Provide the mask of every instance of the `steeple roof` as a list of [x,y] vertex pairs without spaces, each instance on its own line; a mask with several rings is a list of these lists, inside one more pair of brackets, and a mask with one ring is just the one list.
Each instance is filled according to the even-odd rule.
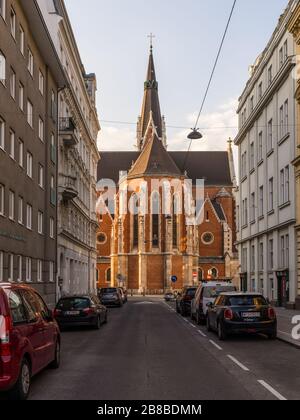
[[141,135],[144,139],[149,122],[152,110],[153,121],[155,125],[157,133],[159,138],[162,138],[163,132],[163,126],[160,106],[158,92],[158,83],[156,77],[154,62],[153,53],[153,48],[151,44],[150,52],[148,68],[147,72],[146,81],[144,85],[144,96],[142,108],[141,119]]
[[141,153],[129,172],[128,177],[130,179],[142,177],[147,176],[168,176],[179,177],[183,174],[181,172],[170,155],[164,147],[162,143],[159,139],[157,133],[154,131],[151,136],[147,141]]

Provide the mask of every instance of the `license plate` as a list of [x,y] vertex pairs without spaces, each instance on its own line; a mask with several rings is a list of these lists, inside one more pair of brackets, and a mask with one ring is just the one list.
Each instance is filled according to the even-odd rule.
[[76,316],[80,314],[80,311],[68,311],[64,313],[66,314],[64,315],[71,316]]
[[246,313],[242,313],[242,317],[245,318],[260,318],[261,315],[260,312],[248,312]]

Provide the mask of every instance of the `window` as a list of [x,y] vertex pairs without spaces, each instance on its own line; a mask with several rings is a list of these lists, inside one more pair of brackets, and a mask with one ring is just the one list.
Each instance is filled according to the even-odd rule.
[[262,130],[259,134],[258,143],[258,160],[260,163],[263,159],[263,133]]
[[280,262],[281,268],[285,268],[287,267],[286,254],[286,240],[285,236],[281,236],[280,239]]
[[252,142],[250,146],[250,164],[251,170],[253,170],[255,166],[255,159],[254,152],[255,154],[254,149],[254,143]]
[[236,215],[236,221],[237,231],[241,230],[240,229],[240,206],[237,206]]
[[21,25],[19,28],[20,44],[20,51],[23,56],[24,56],[25,52],[25,33]]
[[179,221],[180,207],[179,200],[178,196],[175,195],[173,199],[173,217],[172,221],[173,239],[173,247],[177,249],[178,247],[178,238],[179,228],[178,230],[179,225]]
[[29,47],[28,50],[28,70],[32,77],[33,77],[34,67],[34,59],[32,51],[31,51]]
[[49,264],[49,282],[52,282],[50,283],[54,282],[54,264],[55,263],[51,262]]
[[111,282],[111,270],[112,269],[108,268],[105,273],[105,278],[106,282],[110,284]]
[[1,183],[0,186],[0,215],[3,216],[4,216],[5,212],[5,207],[4,205],[5,201],[3,200],[5,200],[4,196],[5,198],[4,192],[5,194],[5,189],[3,185]]
[[37,282],[42,282],[42,262],[43,261],[39,260],[37,262]]
[[152,212],[152,243],[153,247],[159,247],[159,225],[160,205],[160,196],[158,192],[154,192],[152,196],[151,210]]
[[42,95],[44,94],[44,76],[42,72],[41,71],[40,69],[39,71],[39,90]]
[[13,221],[15,218],[15,195],[13,191],[9,191],[9,219]]
[[44,188],[44,167],[40,164],[39,163],[38,174],[38,183],[41,188]]
[[241,174],[242,178],[246,177],[247,175],[247,153],[246,151],[242,154],[241,163]]
[[273,148],[273,120],[271,119],[268,123],[268,151],[271,151]]
[[288,134],[289,132],[289,104],[287,99],[284,104],[284,135]]
[[263,95],[263,87],[262,82],[260,82],[258,88],[258,95],[259,99],[261,99]]
[[0,49],[0,82],[4,85],[6,85],[6,59]]
[[6,4],[6,0],[0,0],[0,14],[4,19],[5,20]]
[[273,177],[269,179],[269,199],[268,208],[269,212],[273,211],[274,207],[274,181]]
[[270,86],[272,84],[273,78],[273,73],[272,64],[268,69],[268,85]]
[[32,104],[28,99],[27,104],[27,121],[30,126],[33,127],[33,106]]
[[42,119],[41,118],[40,116],[39,118],[39,126],[38,124],[39,137],[41,141],[44,141],[44,123]]
[[284,43],[283,50],[283,56],[285,62],[288,58],[288,43],[287,39]]
[[56,162],[56,152],[55,141],[55,137],[53,133],[51,133],[50,143],[50,147],[51,151],[50,149],[51,161],[55,164]]
[[9,145],[9,154],[12,159],[16,158],[15,157],[15,134],[13,130],[10,130]]
[[139,216],[138,214],[134,214],[133,217],[133,247],[138,247],[139,243]]
[[21,197],[19,197],[18,204],[18,223],[22,225],[23,225],[23,198]]
[[11,67],[10,84],[10,94],[13,99],[15,99],[16,93],[16,75],[13,69]]
[[250,111],[251,113],[254,109],[254,97],[253,95],[250,99]]
[[20,282],[21,282],[23,277],[22,268],[22,256],[19,255],[17,258],[17,273],[18,273],[17,277],[17,281]]
[[243,248],[242,251],[242,270],[243,272],[247,272],[248,259],[247,254],[247,248]]
[[24,144],[22,140],[20,138],[19,141],[19,145],[18,158],[18,162],[21,168],[22,167],[23,169],[24,163]]
[[286,267],[289,267],[290,266],[289,257],[289,235],[286,235],[285,238],[285,257]]
[[29,204],[27,204],[27,208],[26,221],[26,225],[27,229],[32,230],[32,206]]
[[269,270],[273,270],[274,266],[274,244],[273,239],[270,239],[269,242]]
[[4,120],[0,117],[0,148],[4,150],[5,148],[5,124]]
[[10,29],[11,35],[14,37],[12,38],[16,38],[16,16],[15,12],[12,7],[10,13]]
[[31,258],[27,257],[26,258],[26,280],[27,282],[31,282],[32,280],[32,262]]
[[255,222],[256,208],[255,198],[255,194],[254,191],[251,195],[251,222]]
[[259,271],[263,271],[264,269],[264,245],[265,244],[261,243],[259,245]]
[[51,96],[51,117],[55,122],[56,118],[56,107],[55,94],[53,90],[52,89]]
[[20,81],[19,84],[19,107],[23,112],[24,110],[24,87],[22,83]]
[[50,218],[50,224],[49,231],[51,240],[52,239],[54,239],[54,220],[51,216]]
[[280,205],[282,205],[289,202],[290,196],[290,188],[289,184],[290,184],[289,178],[290,174],[289,166],[286,166],[285,168],[280,171]]
[[[4,261],[4,254],[1,250],[0,253],[0,282],[3,282],[3,277],[4,265],[3,267]],[[1,0],[0,3],[1,5]]]
[[284,135],[284,110],[283,106],[281,106],[279,112],[279,121],[280,133],[280,137],[281,139]]
[[53,174],[50,179],[50,200],[51,204],[55,206],[56,204],[56,199],[55,184],[55,180]]
[[262,185],[259,189],[259,217],[263,217],[264,213],[264,188]]
[[8,280],[9,282],[13,282],[14,276],[14,258],[13,254],[8,254]]
[[41,236],[43,233],[43,213],[40,211],[38,211],[38,232]]
[[255,247],[253,244],[251,247],[251,257],[250,261],[251,267],[250,266],[251,273],[254,273],[255,271]]
[[29,152],[27,152],[27,176],[31,178],[32,178],[33,170],[33,157],[31,153]]
[[243,200],[242,205],[242,220],[243,226],[246,226],[248,223],[248,202],[247,198]]
[[284,61],[283,54],[283,47],[281,47],[279,51],[279,63],[280,67],[282,66]]

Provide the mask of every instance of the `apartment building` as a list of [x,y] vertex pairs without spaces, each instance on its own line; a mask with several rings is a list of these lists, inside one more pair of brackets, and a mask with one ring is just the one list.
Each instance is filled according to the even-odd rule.
[[49,305],[53,305],[56,298],[57,248],[57,148],[58,142],[57,117],[58,90],[66,84],[63,70],[36,0],[0,0],[0,281],[29,283],[41,293]]
[[241,263],[241,290],[261,292],[279,306],[294,307],[297,294],[296,275],[295,234],[296,205],[295,200],[295,176],[292,163],[296,156],[295,117],[295,81],[293,75],[295,63],[295,49],[292,35],[287,30],[287,23],[297,1],[291,0],[280,19],[277,26],[267,46],[250,69],[250,77],[239,101],[238,111],[239,119],[239,132],[234,142],[239,147],[240,177],[238,215],[238,241]]
[[96,241],[96,234],[98,226],[95,209],[97,196],[96,189],[97,165],[100,158],[97,146],[97,137],[100,129],[96,107],[96,94],[97,86],[95,74],[87,74],[83,65],[65,5],[63,0],[50,1],[38,0],[61,62],[68,84],[59,94],[59,141],[58,166],[58,294],[62,294],[90,292],[96,289],[97,258]]

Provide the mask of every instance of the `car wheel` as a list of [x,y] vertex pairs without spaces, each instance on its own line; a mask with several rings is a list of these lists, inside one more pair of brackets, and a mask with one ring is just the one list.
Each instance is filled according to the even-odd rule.
[[98,330],[101,328],[101,320],[100,316],[97,316],[95,323],[95,329]]
[[31,371],[29,363],[26,359],[23,359],[20,370],[20,373],[17,381],[15,385],[11,391],[10,390],[9,396],[11,400],[27,400],[27,399],[29,395],[31,383]]
[[225,341],[227,337],[221,322],[219,322],[218,325],[218,336],[219,340],[224,341]]
[[206,319],[206,323],[207,331],[209,332],[213,331],[212,330],[210,323],[209,317],[207,315]]
[[49,367],[52,369],[58,369],[60,366],[60,359],[61,361],[60,352],[61,346],[59,341],[56,342],[55,351],[55,359],[50,363]]
[[273,332],[268,334],[268,338],[271,340],[273,340],[277,339],[277,332],[275,331]]

